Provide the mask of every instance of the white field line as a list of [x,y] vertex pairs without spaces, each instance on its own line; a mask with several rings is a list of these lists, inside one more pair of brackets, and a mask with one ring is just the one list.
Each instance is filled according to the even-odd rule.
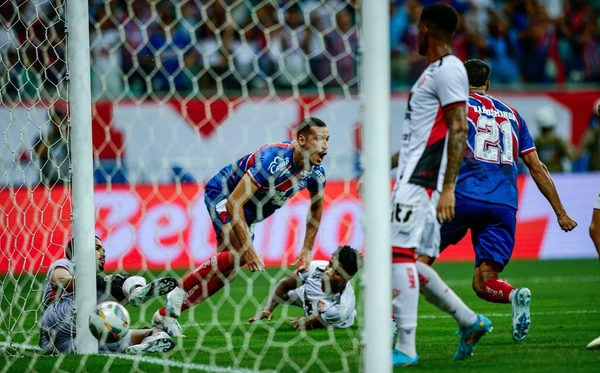
[[[201,364],[183,362],[144,356],[119,354],[98,354],[100,355],[145,363],[178,368],[195,371],[199,371],[211,373],[239,373],[271,372],[273,371],[258,371],[242,368],[224,367]],[[37,346],[15,343],[0,342],[0,348],[12,348],[37,352],[41,352],[41,349]]]
[[[531,312],[531,316],[544,316],[561,315],[584,314],[596,314],[600,313],[600,311],[596,310],[574,310],[570,311],[561,311],[539,312]],[[451,315],[445,315],[439,314],[441,315],[419,315],[419,319],[438,319],[451,318]],[[490,317],[512,317],[512,313],[486,313],[483,315]]]
[[[513,278],[509,277],[505,279],[515,287],[526,286],[529,284],[545,284],[568,283],[581,283],[596,282],[600,283],[600,276],[593,275],[591,276],[559,276],[537,277],[515,277]],[[455,286],[471,286],[473,280],[469,279],[462,280],[453,280],[445,281],[450,287]],[[503,278],[502,275],[499,277]]]

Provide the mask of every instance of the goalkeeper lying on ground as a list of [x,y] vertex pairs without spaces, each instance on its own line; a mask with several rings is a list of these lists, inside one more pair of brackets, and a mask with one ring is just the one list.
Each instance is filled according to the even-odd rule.
[[[72,238],[66,249],[65,257],[56,261],[50,266],[44,285],[42,312],[40,320],[40,340],[39,345],[46,353],[76,353],[75,337],[76,329],[76,316],[74,264],[73,260],[74,248],[74,241]],[[97,303],[110,300],[137,307],[153,297],[167,294],[177,286],[177,279],[169,277],[161,278],[147,284],[145,279],[140,276],[135,276],[125,273],[103,276],[97,275]],[[165,352],[174,348],[175,343],[167,333],[159,329],[131,329],[124,338],[117,342],[98,345],[100,351],[136,353],[157,352]],[[103,271],[105,262],[105,251],[100,239],[96,237],[95,242],[97,269],[98,273]]]
[[297,317],[289,319],[295,326],[297,330],[323,328],[330,326],[337,328],[347,328],[353,325],[356,315],[355,307],[356,303],[355,295],[352,286],[349,282],[362,266],[362,259],[358,251],[348,246],[340,246],[329,261],[312,261],[308,270],[302,272],[298,271],[280,280],[264,309],[254,317],[247,320],[249,324],[260,319],[272,320],[272,313],[278,304],[291,304],[304,308],[305,317]]

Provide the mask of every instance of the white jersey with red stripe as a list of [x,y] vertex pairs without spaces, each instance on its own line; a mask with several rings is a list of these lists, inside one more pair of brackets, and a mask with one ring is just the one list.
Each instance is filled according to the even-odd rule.
[[408,183],[418,185],[433,190],[441,191],[447,160],[446,148],[448,127],[444,117],[446,111],[459,106],[466,106],[469,94],[468,78],[462,61],[454,55],[446,55],[430,64],[411,88],[402,131],[400,155],[397,173],[397,183],[402,184]]

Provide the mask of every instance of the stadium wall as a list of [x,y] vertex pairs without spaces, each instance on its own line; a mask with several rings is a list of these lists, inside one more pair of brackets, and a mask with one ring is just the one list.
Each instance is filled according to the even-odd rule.
[[[97,185],[95,191],[96,219],[96,233],[103,239],[106,250],[106,270],[119,268],[128,270],[173,268],[180,269],[193,267],[209,258],[215,250],[215,236],[203,199],[203,188],[201,184],[113,186]],[[567,212],[580,224],[574,231],[567,233],[561,232],[551,208],[529,177],[520,177],[519,182],[520,209],[518,214],[517,241],[513,259],[593,258],[597,256],[586,229],[591,219],[593,204],[600,186],[600,173],[587,174],[553,175]],[[27,270],[38,274],[39,267],[47,268],[50,263],[63,256],[63,247],[68,239],[70,212],[65,206],[66,190],[57,186],[50,191],[43,186],[30,191],[24,188],[14,191],[0,190],[0,200],[4,210],[0,223],[5,225],[0,240],[0,273]],[[355,191],[355,182],[329,181],[326,188],[326,204],[319,233],[314,251],[316,259],[327,259],[339,244],[346,244],[363,248],[362,213],[361,202]],[[302,242],[308,203],[307,196],[302,193],[266,221],[256,226],[255,247],[268,266],[278,266],[288,264],[293,260]],[[441,256],[443,260],[461,261],[474,259],[467,236],[458,246],[450,248]]]
[[[299,120],[307,115],[317,116],[326,121],[331,135],[330,152],[324,162],[329,178],[349,180],[358,174],[358,151],[361,147],[360,130],[360,103],[358,99],[347,99],[342,96],[326,96],[277,97],[253,96],[242,99],[231,98],[206,101],[196,99],[183,101],[171,100],[161,104],[150,101],[142,103],[126,101],[96,103],[93,108],[93,142],[95,150],[96,182],[104,182],[110,174],[113,182],[150,183],[171,183],[176,179],[175,175],[185,175],[186,180],[206,181],[223,166],[234,161],[244,154],[266,143],[290,139]],[[40,132],[48,129],[47,111],[43,104],[32,105],[22,104],[12,108],[0,107],[0,130],[4,135],[7,146],[0,147],[1,169],[7,173],[0,178],[0,184],[36,184],[38,177],[37,167],[27,167],[33,159],[31,148]],[[514,106],[527,122],[534,138],[539,132],[534,119],[536,110],[543,106],[555,107],[559,122],[556,133],[577,145],[590,122],[593,101],[600,96],[600,90],[592,91],[568,91],[498,92],[493,94]],[[406,104],[406,95],[395,94],[392,101],[392,149],[398,148],[399,134]]]

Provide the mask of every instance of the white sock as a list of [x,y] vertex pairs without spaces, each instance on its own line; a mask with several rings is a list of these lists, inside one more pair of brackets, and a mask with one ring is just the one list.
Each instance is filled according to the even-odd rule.
[[393,306],[394,319],[398,330],[396,348],[409,357],[413,357],[417,356],[415,339],[416,339],[417,318],[419,294],[419,283],[417,275],[417,270],[414,263],[394,263],[392,267],[393,293],[394,291]]
[[127,299],[136,287],[143,287],[147,285],[147,283],[146,279],[140,276],[131,276],[124,281],[123,286],[123,293]]
[[452,315],[456,320],[460,327],[466,327],[471,325],[477,321],[477,314],[468,307],[448,286],[441,278],[433,268],[423,262],[417,261],[416,266],[420,282],[420,289],[426,300],[440,309]]

